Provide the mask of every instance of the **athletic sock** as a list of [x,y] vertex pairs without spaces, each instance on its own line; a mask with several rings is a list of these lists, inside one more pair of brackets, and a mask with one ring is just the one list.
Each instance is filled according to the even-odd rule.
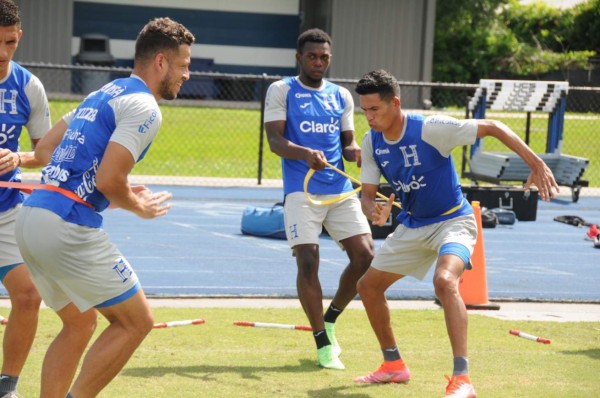
[[401,359],[401,356],[398,348],[397,345],[395,347],[382,349],[383,357],[384,357],[384,361],[393,361]]
[[454,363],[453,375],[466,375],[469,373],[468,358],[466,357],[454,357],[453,363]]
[[330,305],[326,312],[324,316],[324,321],[330,323],[335,323],[337,319],[337,317],[341,314],[343,310],[336,307],[331,304]]
[[13,392],[16,391],[17,385],[19,378],[19,376],[12,376],[4,374],[0,374],[0,395],[3,395],[9,392]]
[[327,345],[330,345],[331,343],[327,335],[325,330],[321,330],[313,333],[317,347],[317,349],[319,349]]

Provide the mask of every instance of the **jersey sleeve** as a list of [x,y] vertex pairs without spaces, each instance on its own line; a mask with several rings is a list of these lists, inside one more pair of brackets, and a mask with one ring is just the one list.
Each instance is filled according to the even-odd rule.
[[118,97],[111,101],[110,103],[114,111],[116,126],[110,140],[120,144],[126,148],[132,155],[136,163],[144,151],[152,142],[159,130],[162,120],[162,116],[159,108],[153,97],[147,94],[133,94]]
[[289,90],[289,86],[280,80],[273,83],[268,88],[265,101],[264,122],[269,122],[283,120],[287,120],[287,94]]
[[443,157],[448,157],[456,146],[469,145],[474,143],[476,139],[478,126],[476,119],[459,120],[455,118],[443,115],[434,115],[426,118],[423,125],[422,134],[422,139],[429,144],[436,148]]
[[31,139],[40,139],[51,127],[51,119],[47,97],[42,82],[33,74],[24,89],[30,104],[31,109],[29,119],[25,125],[26,128]]
[[341,120],[341,131],[354,131],[354,104],[352,96],[348,90],[344,87],[340,87],[340,93],[344,99],[345,105],[344,111]]
[[76,108],[74,109],[62,116],[63,121],[67,124],[67,126],[71,123],[73,119],[77,109]]
[[380,181],[381,174],[380,170],[375,161],[373,156],[373,152],[371,136],[372,132],[368,131],[364,136],[362,141],[361,148],[361,160],[362,164],[361,169],[361,183],[368,184],[379,185]]

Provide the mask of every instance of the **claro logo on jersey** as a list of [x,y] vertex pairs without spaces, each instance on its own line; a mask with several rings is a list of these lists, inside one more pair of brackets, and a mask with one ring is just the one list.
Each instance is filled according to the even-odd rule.
[[392,181],[393,184],[397,191],[402,191],[407,193],[411,191],[419,190],[421,188],[426,186],[426,184],[422,181],[424,180],[424,176],[419,177],[418,179],[413,175],[410,182],[406,184],[401,181]]
[[301,132],[306,133],[315,133],[334,134],[339,133],[340,129],[339,125],[339,121],[332,117],[331,117],[329,123],[324,123],[312,121],[302,121],[299,126]]
[[16,126],[13,125],[9,127],[5,124],[3,123],[0,127],[0,145],[2,145],[6,143],[9,139],[13,139],[15,136],[13,132],[15,130]]

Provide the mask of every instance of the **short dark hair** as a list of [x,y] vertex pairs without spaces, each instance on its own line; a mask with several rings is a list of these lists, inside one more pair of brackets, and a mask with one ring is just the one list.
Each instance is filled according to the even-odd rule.
[[10,26],[17,25],[20,27],[21,22],[20,17],[20,12],[18,7],[13,0],[0,0],[0,26]]
[[384,101],[390,101],[395,96],[400,97],[400,87],[395,77],[391,74],[383,69],[379,69],[370,72],[364,75],[358,82],[355,88],[355,92],[360,95],[365,95],[377,93]]
[[178,51],[180,45],[192,45],[195,40],[194,35],[183,25],[167,17],[162,18],[157,18],[147,23],[138,35],[135,46],[135,61],[142,61],[150,59],[158,53],[167,50]]
[[301,34],[300,35],[297,40],[297,52],[302,54],[304,46],[307,42],[322,43],[326,43],[331,46],[332,42],[330,37],[327,33],[322,30],[317,28],[313,28],[306,31]]

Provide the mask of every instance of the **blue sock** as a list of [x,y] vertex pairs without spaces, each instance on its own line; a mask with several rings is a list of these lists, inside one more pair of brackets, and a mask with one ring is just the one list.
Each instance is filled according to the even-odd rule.
[[19,377],[17,376],[12,376],[4,374],[0,374],[0,394],[4,395],[5,393],[12,392],[16,391],[16,389]]
[[466,375],[469,373],[468,358],[466,357],[454,357],[454,364],[453,375]]
[[384,361],[393,361],[401,359],[401,356],[398,348],[397,345],[395,347],[382,349],[383,357],[384,355]]

